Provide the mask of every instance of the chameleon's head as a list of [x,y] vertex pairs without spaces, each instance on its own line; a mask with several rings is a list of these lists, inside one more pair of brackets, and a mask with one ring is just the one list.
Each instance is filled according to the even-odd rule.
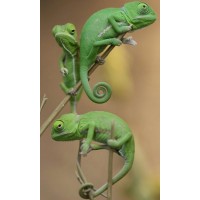
[[74,25],[70,23],[68,23],[64,25],[57,25],[53,27],[52,32],[52,33],[60,47],[62,47],[64,51],[68,52],[69,53],[74,54],[77,50],[79,47],[79,45],[77,39],[77,34],[76,29]]
[[149,25],[153,23],[156,19],[157,18],[155,13],[152,8],[145,3],[140,2],[136,1],[134,2],[132,2],[126,3],[122,9],[124,12],[127,18],[127,21],[131,24],[133,25],[133,30],[139,29]]
[[79,115],[72,113],[68,114],[66,114],[61,116],[60,119],[56,120],[53,125],[52,130],[52,134],[51,132],[52,139],[56,140],[57,141],[66,141],[79,139],[78,136],[77,132],[79,121]]

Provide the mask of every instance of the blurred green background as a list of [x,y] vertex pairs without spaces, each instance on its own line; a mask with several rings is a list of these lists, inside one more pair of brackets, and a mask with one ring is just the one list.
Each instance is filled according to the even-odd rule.
[[[158,16],[157,21],[150,26],[130,34],[139,44],[135,47],[124,45],[113,50],[106,60],[106,64],[98,68],[92,75],[90,83],[92,85],[99,81],[107,81],[113,87],[113,94],[109,102],[99,105],[92,102],[83,94],[82,98],[78,105],[78,113],[84,113],[96,110],[103,110],[117,114],[127,122],[133,131],[136,142],[135,162],[131,171],[125,178],[113,186],[113,200],[156,200],[160,199],[159,191],[160,173],[160,76],[160,20],[159,14],[160,4],[159,0],[149,0],[145,1],[154,9]],[[48,100],[41,113],[41,125],[64,97],[64,94],[58,86],[62,78],[58,66],[58,59],[62,51],[58,46],[51,34],[52,27],[57,24],[64,24],[68,22],[74,23],[80,36],[80,32],[83,25],[89,16],[96,11],[108,7],[120,7],[127,1],[121,0],[110,1],[106,0],[86,0],[82,1],[74,0],[41,0],[41,101],[44,93],[48,96]],[[78,147],[78,141],[70,142],[55,142],[50,138],[51,127],[49,127],[41,138],[41,200],[56,200],[80,199],[78,192],[80,186],[75,175],[75,164]],[[106,182],[108,152],[104,151],[90,153],[83,161],[83,169],[87,176],[89,181],[94,183],[96,188]],[[114,171],[115,173],[123,166],[123,160],[115,154],[114,159]],[[68,104],[63,110],[61,114],[69,112]],[[103,199],[103,197],[98,197],[97,200]]]

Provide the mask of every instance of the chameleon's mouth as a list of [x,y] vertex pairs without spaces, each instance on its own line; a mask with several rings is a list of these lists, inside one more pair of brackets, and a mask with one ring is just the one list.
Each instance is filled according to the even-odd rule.
[[65,131],[64,132],[58,133],[57,132],[55,136],[55,134],[52,134],[52,139],[56,140],[57,141],[61,141],[65,138],[70,136],[74,133],[69,133]]
[[73,36],[67,33],[63,32],[57,32],[55,35],[56,40],[62,39],[63,41],[67,40],[65,41],[69,41],[73,44],[77,43],[77,42]]
[[141,28],[151,24],[154,22],[155,22],[156,18],[157,18],[155,14],[151,14],[147,15],[141,15],[136,17],[132,19],[133,25],[134,23],[133,29],[133,31],[136,26],[137,30],[139,28]]
[[142,21],[142,22],[147,21],[149,22],[150,21],[154,22],[156,20],[157,16],[154,14],[150,14],[148,15],[141,15],[134,18],[133,20],[137,20],[138,19]]
[[64,37],[62,38],[70,37],[73,41],[74,39],[75,38],[71,35],[65,32],[59,32],[55,33],[55,35],[56,39],[58,37],[62,37],[60,38]]
[[61,46],[67,51],[70,53],[72,52],[70,51],[69,48],[66,47],[61,38],[60,40]]
[[71,54],[73,57],[74,51],[72,50],[76,49],[77,46],[78,48],[78,43],[75,39],[74,37],[73,37],[69,34],[61,32],[59,32],[55,34],[55,38],[60,47],[61,47]]

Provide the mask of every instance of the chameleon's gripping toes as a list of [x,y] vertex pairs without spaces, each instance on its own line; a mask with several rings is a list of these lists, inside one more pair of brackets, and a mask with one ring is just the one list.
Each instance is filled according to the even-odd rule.
[[[62,115],[58,120],[54,122],[52,130],[52,138],[57,141],[64,141],[79,140],[84,139],[82,146],[81,145],[82,154],[87,154],[91,150],[107,149],[105,147],[110,147],[121,156],[125,159],[125,163],[123,167],[112,179],[112,183],[114,184],[126,175],[131,168],[134,158],[134,141],[131,130],[126,123],[122,119],[115,115],[111,113],[100,111],[90,112],[82,115],[78,115],[73,113],[69,114]],[[99,195],[103,192],[109,187],[107,183],[101,187],[93,193],[94,197]],[[114,124],[113,139],[110,139],[111,135],[111,128],[114,122]],[[97,144],[92,144],[92,141],[97,141],[103,145]]]
[[[107,83],[101,82],[96,85],[92,91],[89,84],[88,79],[88,71],[91,66],[96,60],[99,54],[109,45],[120,46],[122,42],[118,37],[130,31],[133,31],[142,28],[151,24],[156,20],[156,14],[147,4],[136,1],[127,3],[121,8],[107,8],[99,11],[95,13],[88,19],[83,28],[81,33],[80,50],[80,77],[85,91],[87,95],[93,102],[98,103],[104,103],[110,99],[111,95],[111,88]],[[100,90],[102,90],[103,94],[100,94]]]

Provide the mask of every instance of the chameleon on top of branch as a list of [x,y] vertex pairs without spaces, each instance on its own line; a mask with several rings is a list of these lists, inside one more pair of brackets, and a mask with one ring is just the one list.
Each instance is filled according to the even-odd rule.
[[[84,139],[81,148],[81,154],[85,155],[92,150],[108,149],[109,148],[113,149],[114,151],[124,158],[125,162],[123,167],[112,179],[112,185],[118,181],[126,175],[131,168],[133,163],[135,147],[132,133],[126,122],[117,116],[111,113],[102,111],[93,111],[95,112],[90,112],[80,115],[73,113],[62,115],[59,119],[54,122],[52,130],[52,139],[59,141],[65,141],[80,140]],[[108,183],[106,183],[97,190],[92,192],[94,197],[99,195],[103,192],[108,188]],[[113,122],[114,123],[113,138],[115,139],[111,139],[111,131]],[[92,144],[92,140],[101,143],[99,144]]]
[[70,100],[71,113],[72,112],[76,112],[76,102],[80,99],[81,93],[82,92],[80,89],[77,95],[74,95],[72,92],[77,83],[78,83],[80,79],[80,75],[79,68],[80,70],[79,63],[79,45],[77,39],[77,34],[76,29],[74,25],[70,23],[66,23],[68,24],[61,25],[57,25],[53,27],[52,32],[53,35],[58,44],[63,50],[62,56],[60,57],[59,62],[60,72],[62,73],[63,77],[63,82],[60,83],[61,88],[65,93],[66,94],[71,95]]
[[103,63],[99,54],[109,45],[118,46],[124,43],[118,37],[128,32],[137,30],[147,26],[153,23],[156,19],[156,15],[154,11],[145,3],[136,1],[127,3],[121,8],[107,8],[99,11],[95,13],[88,19],[83,27],[81,34],[80,49],[80,76],[83,87],[86,93],[90,100],[96,103],[104,103],[110,99],[112,91],[110,85],[104,82],[100,82],[95,85],[92,91],[89,84],[88,77],[88,71],[93,63],[98,61]]

